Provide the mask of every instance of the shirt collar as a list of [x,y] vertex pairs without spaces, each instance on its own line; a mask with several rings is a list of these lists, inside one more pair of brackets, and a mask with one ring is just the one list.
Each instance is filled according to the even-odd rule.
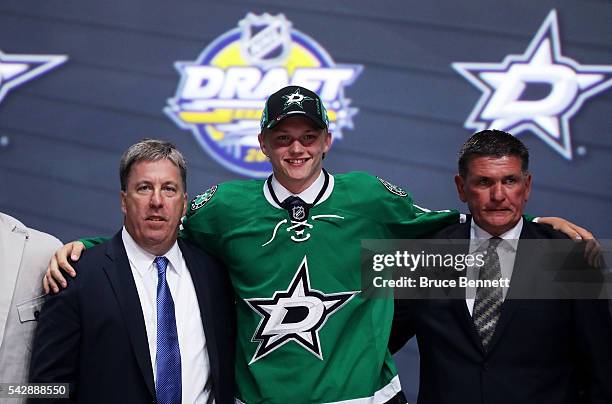
[[314,182],[305,190],[298,194],[294,194],[289,191],[273,176],[272,179],[272,187],[277,197],[280,202],[284,201],[288,196],[294,195],[300,197],[304,202],[312,204],[321,190],[325,182],[325,178],[322,169],[320,173]]
[[[134,267],[141,277],[144,277],[150,269],[156,256],[148,252],[138,245],[129,233],[124,226],[122,230],[122,238],[130,264]],[[182,258],[177,242],[175,241],[171,248],[163,255],[168,259],[169,263],[168,268],[176,272],[180,276],[182,272],[182,265],[179,265]]]
[[[523,219],[522,216],[515,226],[502,234],[498,237],[506,241],[500,244],[509,250],[516,251],[517,243],[521,233],[523,225]],[[476,224],[472,217],[470,231],[470,239],[473,240],[485,241],[489,239],[494,236],[489,233]],[[482,242],[477,242],[478,248],[479,250],[482,245]]]

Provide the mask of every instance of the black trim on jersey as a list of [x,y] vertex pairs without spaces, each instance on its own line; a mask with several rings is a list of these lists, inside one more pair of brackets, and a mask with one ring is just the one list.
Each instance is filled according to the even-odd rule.
[[[310,207],[315,206],[322,197],[327,189],[329,185],[329,174],[323,167],[322,169],[324,176],[324,182],[323,186],[318,194],[312,204],[305,204]],[[273,175],[271,174],[266,181],[268,188],[270,194],[272,198],[277,205],[282,207],[283,205],[279,200],[275,193],[273,189],[272,182]]]

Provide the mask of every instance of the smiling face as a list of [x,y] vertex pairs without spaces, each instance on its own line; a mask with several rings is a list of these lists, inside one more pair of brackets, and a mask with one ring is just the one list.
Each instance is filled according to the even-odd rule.
[[297,194],[309,187],[318,177],[322,169],[323,154],[329,151],[331,144],[331,134],[325,129],[319,129],[312,120],[304,116],[296,115],[284,119],[272,129],[267,129],[258,136],[261,149],[265,155],[269,158],[272,165],[275,178],[292,193]]
[[469,161],[465,178],[457,174],[455,181],[460,198],[463,202],[467,202],[470,211],[476,224],[493,236],[498,236],[509,230],[517,224],[523,212],[524,206],[529,197],[531,185],[531,175],[522,171],[521,159],[516,156],[504,156],[500,158],[494,157],[476,157]]
[[179,168],[167,158],[154,161],[139,161],[134,163],[131,168],[127,179],[126,190],[121,192],[121,198],[122,210],[125,216],[124,221],[126,229],[138,245],[150,253],[158,256],[165,254],[176,241],[181,217],[186,213],[187,196],[184,189]]

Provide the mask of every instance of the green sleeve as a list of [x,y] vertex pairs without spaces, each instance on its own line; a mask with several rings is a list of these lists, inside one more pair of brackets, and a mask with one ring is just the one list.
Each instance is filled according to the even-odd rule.
[[223,234],[223,229],[225,215],[220,212],[221,198],[216,195],[215,199],[213,196],[221,186],[214,186],[194,198],[189,205],[188,211],[182,222],[183,227],[180,233],[179,237],[188,240],[209,253],[214,256],[221,257],[221,239],[218,235]]
[[103,243],[109,240],[111,238],[107,237],[92,237],[88,238],[85,238],[77,240],[81,242],[85,245],[85,249],[90,248]]
[[[95,246],[103,243],[111,239],[108,237],[90,237],[88,238],[84,238],[77,240],[84,244],[86,249],[91,248]],[[179,237],[181,238],[185,238],[185,235],[183,230],[182,229],[179,233]]]
[[413,238],[426,237],[448,226],[459,222],[461,216],[457,210],[448,210],[434,211],[420,207],[414,203],[410,194],[398,187],[380,178],[370,176],[364,178],[363,188],[368,190],[369,198],[377,201],[371,206],[375,206],[375,215],[387,225],[391,238]]
[[[372,193],[377,195],[378,202],[377,210],[384,219],[393,238],[427,238],[446,227],[460,222],[460,221],[466,217],[456,210],[443,210],[435,211],[423,208],[415,204],[410,193],[404,191],[400,188],[390,184],[386,181],[377,179],[384,187],[378,186]],[[527,214],[523,214],[526,221],[532,221],[537,217]]]
[[[192,201],[191,206],[183,220],[183,227],[179,233],[179,238],[186,239],[200,245],[200,247],[208,250],[207,246],[218,239],[218,238],[207,225],[213,221],[207,220],[204,218],[212,216],[203,212],[212,210],[210,209],[202,209],[201,213],[198,208],[195,209],[192,207],[197,206],[194,201],[197,201],[198,197],[197,197]],[[90,248],[108,241],[111,237],[88,237],[77,240],[84,244],[86,248]]]
[[529,214],[525,214],[524,212],[523,217],[526,221],[528,221],[533,222],[536,217],[537,216],[533,216]]
[[403,216],[396,221],[388,224],[392,234],[397,238],[421,238],[430,236],[442,229],[450,225],[458,223],[460,219],[460,215],[458,211],[454,210],[448,210],[434,211],[422,208],[416,205],[412,201],[409,195],[401,201],[399,206],[397,212],[403,212]]

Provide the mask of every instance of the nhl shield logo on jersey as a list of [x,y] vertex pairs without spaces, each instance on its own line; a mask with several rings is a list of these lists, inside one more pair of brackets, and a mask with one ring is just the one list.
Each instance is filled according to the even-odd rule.
[[305,218],[306,214],[304,206],[294,206],[292,209],[292,216],[294,220],[302,220]]
[[[299,85],[316,91],[327,106],[330,130],[335,141],[343,137],[342,129],[353,128],[353,117],[358,110],[350,106],[351,100],[345,97],[345,88],[352,84],[362,70],[362,65],[336,64],[326,50],[313,39],[292,27],[291,23],[282,15],[257,15],[250,13],[235,27],[211,42],[195,61],[176,62],[175,66],[181,77],[175,96],[170,98],[164,112],[181,128],[190,131],[205,151],[220,164],[231,171],[251,177],[264,178],[271,172],[270,163],[260,149],[257,137],[265,101],[268,96],[286,85]],[[306,96],[298,93],[285,100],[290,106],[308,101]]]
[[385,180],[381,178],[377,177],[378,180],[384,185],[387,190],[393,194],[397,195],[401,197],[405,197],[409,194],[408,193],[399,187],[392,184]]
[[202,207],[203,206],[212,198],[216,191],[218,187],[219,186],[215,185],[207,190],[205,192],[194,197],[191,203],[191,210],[196,210]]
[[345,305],[359,292],[354,291],[326,294],[311,287],[307,259],[305,255],[287,289],[283,291],[278,291],[270,298],[261,298],[245,299],[246,303],[262,318],[251,340],[259,344],[250,362],[250,365],[291,341],[296,342],[309,352],[323,361],[323,352],[320,344],[319,333],[331,316]]

